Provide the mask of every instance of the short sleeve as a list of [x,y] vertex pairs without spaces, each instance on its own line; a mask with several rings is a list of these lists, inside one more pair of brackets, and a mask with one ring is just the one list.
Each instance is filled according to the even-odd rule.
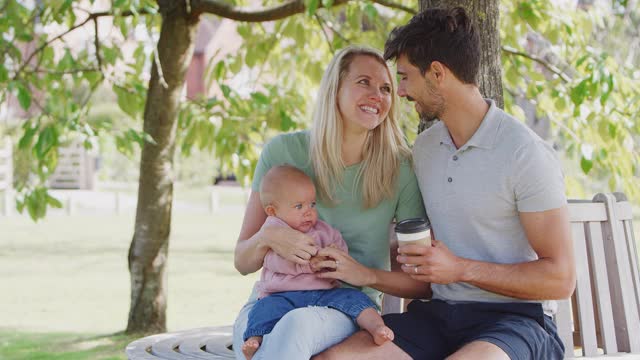
[[276,136],[264,147],[261,153],[255,170],[251,188],[255,192],[259,192],[262,179],[268,170],[276,164],[276,156],[280,153],[283,146],[283,136]]
[[426,214],[422,197],[415,174],[408,161],[401,164],[399,183],[399,187],[398,202],[396,207],[395,216],[396,221],[412,218],[426,218]]
[[519,212],[533,212],[544,211],[559,208],[567,204],[565,193],[564,180],[561,167],[554,151],[551,146],[541,141],[533,141],[519,149],[515,154],[514,166],[515,166],[514,186],[516,205]]

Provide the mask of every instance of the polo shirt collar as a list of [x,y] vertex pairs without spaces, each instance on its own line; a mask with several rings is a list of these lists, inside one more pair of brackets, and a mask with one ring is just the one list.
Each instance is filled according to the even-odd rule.
[[[485,100],[489,106],[489,108],[479,127],[466,144],[462,146],[460,150],[473,146],[473,147],[488,149],[494,148],[497,137],[501,121],[501,117],[499,115],[499,110],[492,99],[486,99]],[[440,142],[447,145],[455,146],[448,130],[445,126],[443,133],[442,131]]]

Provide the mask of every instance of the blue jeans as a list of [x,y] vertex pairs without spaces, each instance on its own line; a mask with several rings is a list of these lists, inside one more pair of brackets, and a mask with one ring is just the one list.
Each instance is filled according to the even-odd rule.
[[292,310],[312,306],[319,306],[337,309],[347,315],[355,322],[362,311],[368,308],[375,308],[375,304],[362,292],[351,288],[334,288],[336,289],[320,290],[291,291],[274,293],[259,300],[257,302],[249,313],[248,325],[244,335],[245,340],[253,336],[262,336],[269,333],[280,319],[287,313]]
[[[289,312],[278,322],[271,332],[263,337],[262,344],[254,356],[253,360],[274,359],[307,359],[342,341],[357,331],[358,328],[351,318],[339,311],[331,308],[314,306],[296,309]],[[247,303],[241,310],[234,324],[233,347],[237,359],[245,359],[241,349],[244,342],[243,336],[247,327],[248,315],[250,311],[257,302],[257,293],[254,289]]]

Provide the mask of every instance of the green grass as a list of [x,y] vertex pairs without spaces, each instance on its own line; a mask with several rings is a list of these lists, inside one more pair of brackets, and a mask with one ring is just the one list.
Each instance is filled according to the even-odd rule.
[[[133,339],[114,335],[126,327],[129,305],[130,283],[127,265],[127,253],[133,232],[134,214],[87,216],[77,215],[69,216],[51,215],[36,224],[24,216],[0,217],[0,307],[2,311],[0,323],[0,359],[124,359],[124,346]],[[183,214],[174,212],[168,262],[168,296],[167,323],[169,331],[199,327],[231,324],[257,278],[257,274],[244,277],[238,274],[233,265],[233,251],[242,220],[242,213],[237,207],[230,211],[222,211],[218,214]]]
[[29,333],[16,333],[0,329],[0,359],[15,360],[113,360],[127,359],[122,350],[125,346],[136,338],[123,335],[111,335],[85,336],[74,334],[56,333],[52,334],[48,333],[39,334]]

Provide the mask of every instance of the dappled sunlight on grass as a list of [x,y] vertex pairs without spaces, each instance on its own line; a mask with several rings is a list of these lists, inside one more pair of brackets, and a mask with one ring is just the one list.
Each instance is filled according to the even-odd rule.
[[0,328],[0,358],[4,360],[88,360],[107,360],[126,359],[123,348],[137,337],[118,334],[100,335],[84,335],[61,333],[35,333],[15,332],[5,328]]

